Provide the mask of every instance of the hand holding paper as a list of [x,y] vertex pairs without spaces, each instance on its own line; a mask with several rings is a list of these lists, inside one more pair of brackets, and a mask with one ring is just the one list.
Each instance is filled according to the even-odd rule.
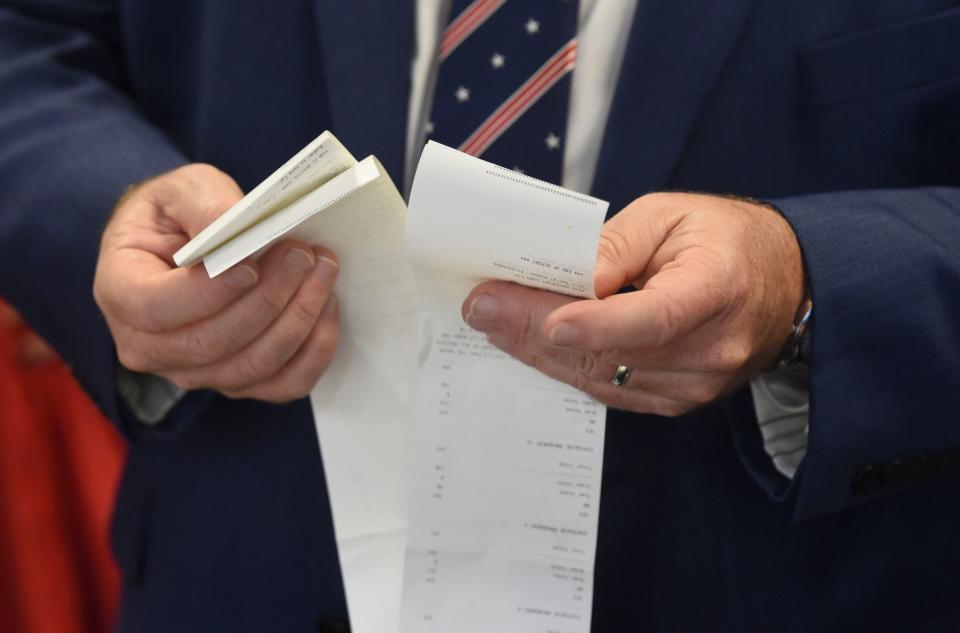
[[103,237],[93,292],[112,332],[121,364],[129,369],[163,376],[184,389],[212,388],[233,397],[250,397],[279,402],[304,396],[332,359],[339,335],[336,301],[330,298],[338,270],[334,253],[293,239],[279,243],[258,261],[245,259],[217,279],[210,279],[202,269],[171,268],[170,261],[175,251],[242,197],[239,188],[229,176],[208,165],[188,165],[152,179],[130,191],[119,203]]
[[[802,297],[802,264],[795,237],[784,219],[767,205],[715,196],[663,193],[640,197],[605,225],[600,240],[597,281],[600,300],[575,302],[543,292],[501,283],[487,283],[474,290],[463,305],[472,326],[488,334],[494,345],[522,361],[617,408],[674,417],[712,401],[773,366],[783,348]],[[633,368],[626,385],[612,386],[611,379],[620,364]],[[637,292],[613,294],[623,285],[636,285]],[[770,278],[774,271],[778,279],[759,285],[754,280]]]

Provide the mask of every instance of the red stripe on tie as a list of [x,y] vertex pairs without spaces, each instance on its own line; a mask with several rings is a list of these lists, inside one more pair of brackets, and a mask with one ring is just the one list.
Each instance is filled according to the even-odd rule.
[[446,28],[441,39],[439,57],[441,61],[447,57],[497,10],[504,4],[506,0],[475,0],[454,19]]
[[548,73],[540,77],[521,94],[511,101],[500,114],[495,121],[490,121],[490,125],[484,127],[475,140],[476,144],[470,149],[478,155],[484,151],[558,81],[575,66],[573,56],[563,59]]
[[554,85],[574,67],[576,55],[577,41],[573,39],[556,53],[505,101],[460,145],[459,150],[475,156],[479,156]]

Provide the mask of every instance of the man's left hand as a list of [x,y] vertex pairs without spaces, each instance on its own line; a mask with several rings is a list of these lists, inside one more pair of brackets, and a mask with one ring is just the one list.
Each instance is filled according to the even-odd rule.
[[[791,326],[803,296],[803,265],[797,239],[785,219],[768,205],[727,197],[661,192],[640,197],[604,225],[599,244],[595,281],[598,300],[580,300],[505,282],[487,282],[475,288],[461,307],[467,324],[486,333],[494,345],[546,374],[574,386],[610,406],[636,412],[676,416],[714,400],[774,365],[790,334]],[[624,385],[616,386],[610,381],[621,364],[633,370]],[[634,285],[637,291],[616,294],[621,287]]]

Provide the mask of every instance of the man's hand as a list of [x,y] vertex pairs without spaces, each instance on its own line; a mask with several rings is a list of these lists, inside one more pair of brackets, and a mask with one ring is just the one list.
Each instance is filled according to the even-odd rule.
[[284,241],[271,248],[258,262],[244,261],[212,280],[201,266],[185,269],[172,267],[172,254],[243,196],[241,190],[230,177],[210,165],[193,164],[172,171],[139,185],[121,199],[103,235],[93,292],[115,339],[120,362],[129,369],[163,376],[183,389],[210,388],[228,395],[281,402],[305,396],[332,360],[339,336],[339,317],[333,287],[339,269],[333,253],[295,241]]
[[[573,385],[610,406],[637,412],[676,416],[715,399],[773,366],[786,342],[803,294],[803,265],[797,241],[787,222],[774,210],[761,204],[715,196],[669,193],[642,196],[605,224],[601,234],[595,282],[599,300],[579,300],[504,282],[487,282],[477,287],[463,303],[463,316],[469,325],[488,334],[491,343],[550,376]],[[633,369],[623,386],[610,384],[619,364]],[[613,294],[631,283],[638,291]]]

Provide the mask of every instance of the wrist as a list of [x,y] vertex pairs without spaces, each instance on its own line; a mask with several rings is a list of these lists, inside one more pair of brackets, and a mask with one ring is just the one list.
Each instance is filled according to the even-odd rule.
[[793,293],[788,301],[794,308],[788,336],[782,348],[776,367],[783,368],[798,365],[808,365],[813,313],[813,301],[810,281],[797,238],[787,219],[776,205],[766,202],[760,202],[765,206],[774,211],[788,228],[790,235],[790,249],[795,255],[796,267],[791,267],[799,270],[799,274],[793,274],[794,279],[799,277],[801,285],[800,297],[797,301]]

